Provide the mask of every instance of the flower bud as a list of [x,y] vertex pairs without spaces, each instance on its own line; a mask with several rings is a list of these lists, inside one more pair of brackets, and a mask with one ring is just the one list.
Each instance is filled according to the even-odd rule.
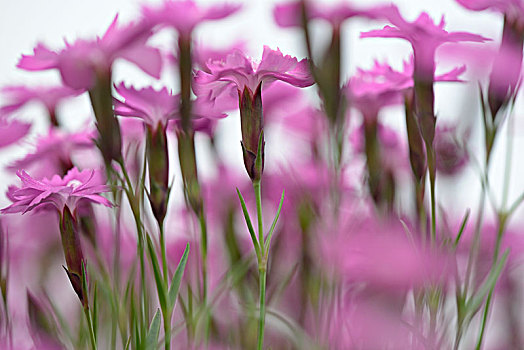
[[178,150],[180,164],[186,199],[189,204],[195,213],[200,213],[202,208],[202,202],[201,191],[198,178],[195,149],[194,138],[194,132],[187,133],[181,130],[177,130]]
[[84,308],[88,308],[87,297],[87,291],[84,291],[82,285],[82,265],[84,264],[84,260],[76,220],[67,206],[65,206],[60,216],[60,230],[63,250],[64,252],[67,267],[63,267],[69,278],[73,288],[78,296]]
[[166,128],[160,124],[154,130],[148,126],[147,137],[147,142],[146,155],[148,163],[150,186],[150,194],[149,198],[154,216],[160,225],[162,224],[166,215],[169,190],[169,165],[168,150]]
[[[260,180],[263,172],[264,164],[264,150],[265,142],[263,138],[263,115],[261,87],[260,83],[253,94],[247,86],[241,93],[239,90],[239,101],[241,121],[242,142],[241,142],[243,153],[244,164],[247,172],[252,181],[256,181]],[[262,159],[258,168],[257,166],[257,156],[260,152]],[[259,152],[259,142],[262,148]]]

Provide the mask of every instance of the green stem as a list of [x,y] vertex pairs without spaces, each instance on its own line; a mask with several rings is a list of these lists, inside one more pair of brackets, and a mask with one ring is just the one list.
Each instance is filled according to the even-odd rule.
[[258,336],[257,349],[262,350],[264,338],[265,318],[266,286],[267,257],[267,253],[265,250],[265,246],[263,228],[261,196],[261,185],[260,180],[255,180],[253,183],[257,211],[258,227],[258,236],[260,249],[261,249],[258,261],[259,277],[259,306],[260,314],[259,319]]
[[168,277],[169,279],[168,272],[167,259],[166,255],[165,236],[165,230],[164,225],[163,223],[159,223],[160,232],[159,233],[160,246],[161,252],[162,266],[163,272],[164,284],[167,288],[168,284]]
[[433,145],[426,141],[426,147],[428,170],[429,174],[430,186],[430,195],[431,217],[431,239],[432,245],[436,240],[436,200],[435,196],[436,196],[435,190],[436,180],[436,174],[435,153],[433,147]]
[[255,180],[254,182],[253,180],[253,185],[255,193],[256,206],[257,210],[258,228],[258,236],[259,242],[261,249],[261,254],[262,258],[264,255],[264,243],[263,226],[262,216],[261,193],[261,187],[260,180]]
[[86,307],[85,309],[84,307],[84,314],[85,314],[88,326],[90,341],[91,348],[92,350],[96,350],[97,348],[96,341],[94,333],[93,324],[92,320],[91,315],[90,309]]
[[163,315],[164,331],[165,335],[164,333],[165,350],[170,350],[171,348],[170,344],[171,342],[171,327],[172,311],[164,310]]
[[262,350],[263,348],[264,337],[265,321],[265,313],[266,313],[265,309],[266,303],[265,305],[266,293],[266,266],[259,266],[259,285],[260,289],[259,296],[259,307],[260,311],[258,333],[258,338],[257,349]]
[[207,297],[207,289],[208,291],[207,282],[207,257],[208,243],[207,230],[207,226],[204,213],[203,207],[198,214],[201,233],[201,245],[202,263],[203,293],[203,297],[204,305],[206,305]]

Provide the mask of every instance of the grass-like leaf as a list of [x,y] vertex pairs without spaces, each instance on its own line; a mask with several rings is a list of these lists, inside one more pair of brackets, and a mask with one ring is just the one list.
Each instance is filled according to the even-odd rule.
[[180,285],[187,261],[190,248],[189,243],[187,243],[186,247],[178,265],[173,277],[171,284],[169,288],[169,304],[171,309],[174,307],[179,290]]
[[159,301],[162,310],[166,310],[168,305],[167,303],[166,288],[164,285],[163,279],[158,262],[158,260],[153,244],[149,235],[147,235],[147,243],[149,256],[152,264],[154,276],[155,281],[157,289]]
[[271,226],[266,239],[265,238],[264,246],[265,250],[263,251],[268,252],[271,239],[274,232],[275,227],[280,215],[285,196],[285,190],[283,190],[282,193],[280,202],[278,207],[277,212]]
[[157,310],[151,322],[148,333],[147,333],[145,341],[146,341],[145,345],[145,349],[148,350],[156,350],[158,341],[160,327],[161,321],[161,316],[160,309],[157,309]]
[[[255,248],[255,250],[257,257],[259,257],[260,251],[260,247],[256,237],[254,229],[246,206],[245,201],[243,197],[238,188],[237,187],[237,192],[239,199],[240,200],[242,209],[249,232]],[[260,243],[263,244],[263,242]]]

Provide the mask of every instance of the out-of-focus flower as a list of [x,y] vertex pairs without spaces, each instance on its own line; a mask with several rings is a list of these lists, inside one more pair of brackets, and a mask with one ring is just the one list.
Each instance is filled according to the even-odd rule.
[[520,0],[456,0],[457,3],[470,10],[477,11],[481,11],[489,9],[493,11],[499,12],[505,15],[512,22],[515,20],[522,20],[522,16],[524,16],[524,3]]
[[31,127],[31,124],[22,122],[15,120],[10,120],[4,117],[0,117],[0,148],[6,147],[10,145],[15,143],[27,135]]
[[38,208],[49,207],[53,207],[62,212],[66,206],[70,211],[74,213],[80,201],[89,201],[111,207],[112,205],[101,193],[110,191],[110,187],[105,184],[104,176],[98,170],[86,170],[80,171],[73,167],[63,178],[57,175],[50,179],[46,178],[39,180],[34,179],[24,171],[18,171],[17,175],[22,182],[22,187],[17,187],[13,186],[8,189],[8,197],[13,203],[9,206],[1,210],[2,213],[25,213]]
[[192,0],[166,0],[159,6],[155,6],[147,5],[142,7],[142,11],[145,21],[153,25],[159,25],[170,26],[176,29],[181,36],[185,37],[189,36],[196,26],[201,23],[207,21],[223,19],[235,13],[241,8],[241,4],[225,4],[213,5],[206,7],[199,6]]
[[[312,1],[305,1],[306,11],[308,19],[321,19],[327,21],[334,27],[340,27],[343,22],[347,19],[358,16],[373,19],[378,18],[382,18],[387,10],[388,6],[379,6],[367,9],[360,9],[346,2],[339,2],[331,5]],[[276,23],[281,27],[302,27],[301,5],[303,1],[293,1],[287,3],[276,5],[273,12]]]
[[65,99],[81,94],[83,91],[79,90],[75,90],[65,86],[37,86],[31,87],[20,85],[14,85],[12,86],[6,86],[0,90],[6,97],[7,101],[0,109],[0,114],[5,115],[9,115],[31,102],[38,102],[44,105],[51,119],[56,117],[56,109],[58,104]]
[[92,40],[79,39],[71,44],[66,42],[66,47],[58,51],[52,51],[43,44],[39,44],[35,47],[33,55],[23,55],[17,66],[25,70],[34,71],[53,69],[58,69],[65,84],[74,89],[84,89],[89,90],[94,87],[98,76],[108,74],[114,61],[119,57],[135,64],[146,73],[156,78],[160,77],[162,63],[160,51],[146,44],[149,37],[152,33],[149,26],[143,22],[132,23],[122,26],[117,25],[118,14],[103,36]]
[[363,219],[355,219],[350,224],[343,226],[337,234],[320,236],[320,250],[323,262],[341,278],[350,283],[364,283],[369,287],[384,289],[402,290],[417,286],[422,287],[428,283],[441,282],[449,277],[448,273],[451,266],[443,253],[430,252],[417,242],[409,239],[400,222],[393,221],[384,223],[365,215]]
[[443,16],[439,24],[435,24],[428,14],[424,12],[413,22],[406,21],[401,15],[397,7],[392,6],[388,10],[386,16],[393,26],[386,26],[382,29],[361,33],[361,38],[379,37],[388,38],[399,38],[409,41],[413,48],[414,56],[414,68],[415,74],[421,74],[421,77],[427,78],[431,78],[433,74],[435,65],[435,53],[437,48],[443,44],[448,43],[471,42],[484,42],[490,40],[479,35],[466,32],[449,32],[444,29],[445,23]]
[[466,132],[462,134],[458,134],[456,126],[437,126],[436,131],[434,145],[436,156],[436,161],[437,171],[445,175],[454,175],[460,172],[468,162],[469,158],[466,142],[470,132]]
[[[413,88],[414,84],[413,76],[414,72],[414,68],[413,55],[410,59],[403,62],[403,68],[400,72],[394,69],[388,64],[375,60],[373,67],[368,70],[358,68],[356,73],[349,81],[346,87],[346,95],[351,104],[361,112],[365,118],[376,118],[380,110],[384,107],[403,103],[404,99],[404,94],[406,90]],[[435,75],[433,79],[436,82],[462,82],[460,75],[466,70],[466,66],[459,66],[446,73]]]
[[72,133],[65,132],[57,129],[50,129],[47,135],[39,137],[36,142],[36,149],[28,154],[23,158],[16,161],[7,168],[15,172],[21,169],[30,170],[33,175],[38,178],[47,177],[51,177],[56,174],[64,174],[73,167],[73,156],[76,151],[94,147],[93,139],[96,135],[95,131],[83,131]]
[[[114,88],[123,97],[123,101],[115,97],[115,114],[120,116],[141,118],[149,127],[155,129],[160,125],[164,127],[168,127],[168,122],[172,121],[176,124],[181,124],[181,119],[179,107],[180,94],[173,95],[166,87],[159,90],[149,87],[138,89],[132,87],[128,87],[123,82]],[[194,120],[197,124],[200,119],[217,119],[226,117],[226,114],[218,111],[211,102],[207,101],[203,98],[199,98],[193,102],[192,113]],[[205,125],[201,123],[198,125]]]

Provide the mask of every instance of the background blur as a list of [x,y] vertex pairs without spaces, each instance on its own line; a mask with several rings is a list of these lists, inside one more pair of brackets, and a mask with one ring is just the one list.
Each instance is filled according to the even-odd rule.
[[[73,41],[79,37],[90,37],[103,34],[117,12],[122,22],[138,17],[141,0],[48,0],[44,1],[26,0],[0,0],[0,86],[11,84],[50,84],[59,82],[59,74],[53,71],[32,73],[19,70],[15,67],[22,53],[30,54],[37,42],[41,41],[53,48],[62,48],[64,40]],[[274,22],[272,12],[274,5],[283,0],[245,0],[242,12],[228,19],[199,26],[196,35],[197,41],[217,48],[243,39],[250,54],[256,59],[260,57],[264,45],[281,49],[283,53],[303,58],[305,54],[300,30],[279,29]],[[469,145],[478,158],[480,123],[477,80],[487,77],[489,71],[475,71],[469,68],[464,77],[471,82],[462,84],[452,83],[436,84],[436,110],[439,121],[459,121],[462,128],[472,127],[472,136]],[[345,77],[349,77],[356,67],[369,68],[373,63],[373,59],[386,60],[398,69],[411,52],[409,44],[403,40],[385,39],[358,39],[359,32],[382,27],[382,23],[355,19],[344,27],[346,39],[343,58]],[[437,23],[444,14],[448,31],[470,31],[493,39],[496,45],[502,29],[502,16],[487,12],[468,12],[452,0],[397,0],[397,4],[405,17],[413,21],[421,11],[427,11]],[[480,190],[476,165],[474,160],[461,175],[451,181],[441,177],[437,181],[439,201],[448,211],[458,217],[477,200]],[[524,191],[524,164],[521,160],[524,146],[524,120],[518,117],[524,114],[521,96],[517,101],[513,153],[510,201]],[[225,160],[242,170],[238,113],[220,121],[218,130],[223,135],[218,146]],[[38,106],[28,106],[18,114],[18,118],[34,122],[31,134],[20,146],[11,147],[0,153],[0,164],[2,168],[32,148],[32,140],[43,131],[47,121]],[[59,111],[60,118],[70,130],[81,128],[89,121],[93,122],[88,96],[84,95],[64,103]],[[175,86],[176,79],[173,71],[165,71],[161,82],[155,81],[128,63],[118,61],[114,75],[116,83],[122,80],[140,86],[149,84]],[[495,198],[501,193],[502,173],[504,169],[507,139],[500,138],[495,150],[491,173]],[[268,158],[273,159],[289,159],[288,147],[281,132],[277,130],[268,135]],[[382,120],[402,131],[404,118],[400,108],[390,108],[381,116]],[[314,43],[318,47],[325,44],[329,34],[327,25],[315,22]],[[0,174],[0,205],[6,205],[5,190],[16,178],[2,170]],[[197,145],[199,164],[206,174],[211,168],[204,148]],[[170,48],[172,36],[165,32],[153,39],[160,46]],[[353,3],[365,7],[384,2],[377,0],[367,0]],[[521,210],[514,220],[524,222]],[[450,62],[442,62],[441,69],[451,66]],[[179,189],[179,199],[182,185],[173,187]],[[207,0],[199,3],[219,2]],[[278,146],[271,140],[279,140]],[[268,167],[275,162],[267,161]],[[181,181],[176,173],[176,180]]]

